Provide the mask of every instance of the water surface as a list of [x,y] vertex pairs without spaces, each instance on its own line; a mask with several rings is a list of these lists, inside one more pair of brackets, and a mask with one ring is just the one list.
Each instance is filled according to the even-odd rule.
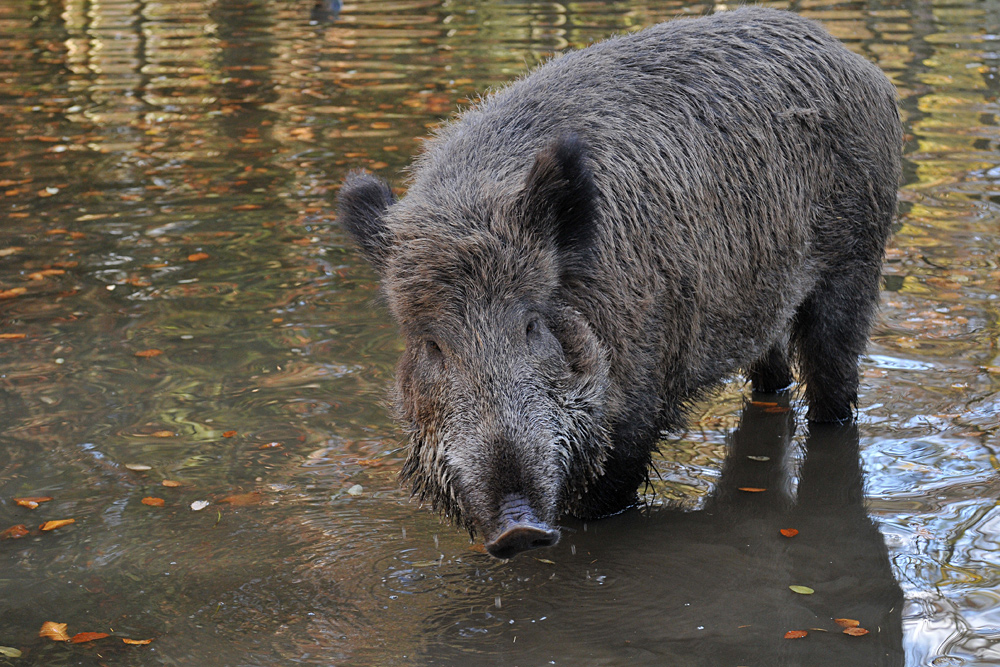
[[[701,15],[726,6],[677,2],[524,2],[407,0],[318,5],[297,0],[0,1],[0,530],[23,523],[30,535],[0,541],[0,644],[23,652],[0,665],[622,665],[1000,665],[1000,483],[996,459],[1000,416],[1000,134],[997,117],[1000,6],[994,2],[796,2],[778,5],[811,17],[883,69],[898,87],[907,135],[899,224],[887,256],[882,315],[864,365],[858,428],[808,430],[797,397],[787,406],[756,405],[738,377],[697,408],[687,431],[665,438],[645,508],[589,525],[567,521],[561,545],[501,564],[407,497],[394,481],[402,460],[400,436],[381,406],[401,342],[376,297],[375,279],[333,221],[332,195],[349,168],[364,167],[402,185],[402,171],[430,129],[476,97],[556,52],[679,15]],[[68,632],[106,632],[114,636],[76,646],[37,637],[43,621],[66,622]],[[870,634],[845,637],[832,618],[857,618]],[[33,511],[13,502],[24,496],[52,496]],[[74,524],[42,533],[41,522],[70,518]],[[146,646],[125,646],[121,638],[154,639]],[[816,593],[798,596],[788,585],[809,585]],[[803,640],[781,638],[794,629],[810,630]]]

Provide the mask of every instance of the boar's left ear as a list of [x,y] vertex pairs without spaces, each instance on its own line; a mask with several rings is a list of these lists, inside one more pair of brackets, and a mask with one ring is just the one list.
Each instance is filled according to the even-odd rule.
[[529,225],[534,225],[542,234],[551,237],[562,254],[578,258],[587,253],[596,231],[595,209],[598,195],[591,170],[586,161],[587,146],[575,135],[565,135],[538,152],[533,165],[526,179],[523,200],[525,217]]
[[350,172],[338,195],[338,220],[351,235],[362,251],[364,255],[379,274],[383,271],[392,243],[392,235],[384,221],[384,213],[396,200],[387,183],[376,177],[365,172]]

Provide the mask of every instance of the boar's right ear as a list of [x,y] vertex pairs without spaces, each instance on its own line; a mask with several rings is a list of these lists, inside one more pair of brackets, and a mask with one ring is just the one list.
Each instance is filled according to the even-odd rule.
[[564,257],[578,259],[585,255],[591,246],[596,232],[596,210],[598,193],[591,170],[586,161],[587,148],[580,138],[571,134],[559,138],[537,153],[534,163],[526,179],[523,198],[524,213],[529,225],[534,225],[544,235],[552,239]]
[[338,195],[338,220],[351,235],[362,251],[364,255],[379,274],[383,271],[392,243],[392,236],[384,221],[385,211],[395,202],[395,198],[388,184],[376,177],[365,172],[350,172]]

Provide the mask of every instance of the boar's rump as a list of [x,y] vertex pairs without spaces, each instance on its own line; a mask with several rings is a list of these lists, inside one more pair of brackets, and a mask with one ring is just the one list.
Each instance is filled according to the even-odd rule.
[[393,392],[396,416],[410,436],[409,453],[401,475],[417,493],[473,533],[482,533],[489,552],[501,558],[557,541],[560,514],[599,517],[633,504],[661,431],[681,425],[686,405],[729,374],[742,368],[759,392],[787,389],[796,366],[813,421],[848,421],[857,405],[858,357],[864,350],[878,302],[882,255],[893,217],[900,169],[901,133],[894,88],[878,68],[851,52],[814,23],[782,10],[746,8],[697,19],[671,21],[554,59],[459,115],[430,140],[415,163],[406,196],[397,201],[388,185],[363,171],[349,175],[339,194],[339,218],[379,275],[385,300],[406,341]]

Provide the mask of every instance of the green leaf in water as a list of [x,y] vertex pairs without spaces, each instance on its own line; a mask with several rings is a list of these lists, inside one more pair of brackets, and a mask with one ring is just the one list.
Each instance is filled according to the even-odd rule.
[[815,591],[811,588],[806,586],[798,585],[790,585],[789,588],[794,592],[800,594],[806,595],[813,594]]
[[18,658],[22,656],[22,652],[20,650],[10,647],[4,646],[0,646],[0,655],[13,658]]
[[748,455],[747,458],[754,461],[758,461],[762,462],[769,461],[771,457],[765,456]]

